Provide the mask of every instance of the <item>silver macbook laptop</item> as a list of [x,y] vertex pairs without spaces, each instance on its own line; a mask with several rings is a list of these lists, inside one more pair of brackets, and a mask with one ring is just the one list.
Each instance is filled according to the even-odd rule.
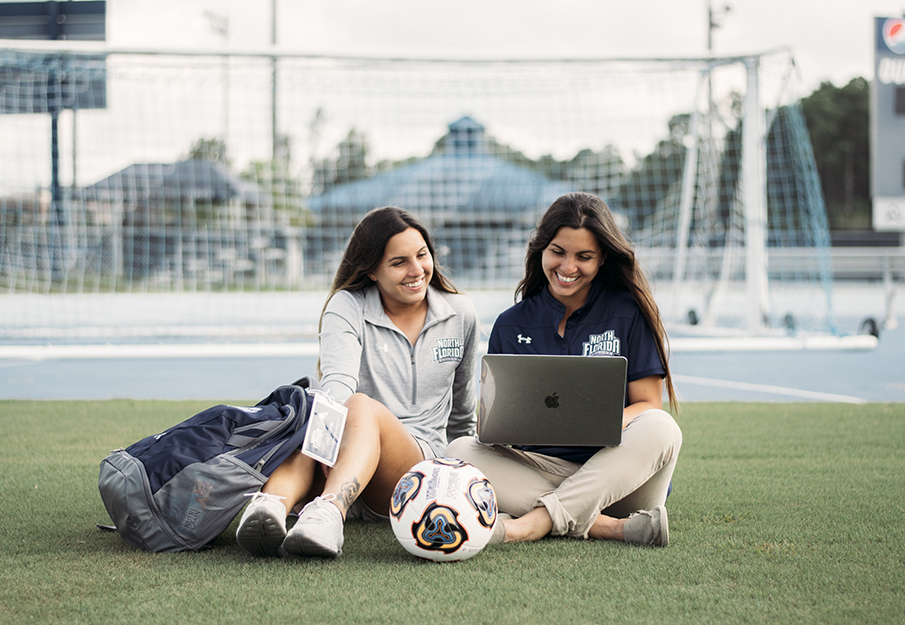
[[477,424],[477,437],[480,442],[514,445],[586,446],[613,446],[621,443],[623,410],[625,397],[627,359],[621,356],[576,356],[488,354],[482,357],[480,395]]

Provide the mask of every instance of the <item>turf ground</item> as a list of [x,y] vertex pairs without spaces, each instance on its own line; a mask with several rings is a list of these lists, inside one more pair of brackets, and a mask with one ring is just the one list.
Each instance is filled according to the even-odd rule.
[[389,526],[348,524],[344,555],[336,561],[256,560],[244,554],[233,539],[235,524],[204,553],[148,554],[129,547],[117,535],[98,531],[94,524],[109,522],[96,488],[98,464],[108,451],[169,427],[217,401],[105,401],[0,401],[2,512],[0,516],[0,622],[132,623],[423,622],[430,620],[475,623],[902,623],[905,603],[905,404],[840,404],[688,403],[677,418],[685,434],[669,508],[671,544],[665,549],[551,538],[532,544],[493,546],[465,563],[438,564],[418,561],[396,544]]

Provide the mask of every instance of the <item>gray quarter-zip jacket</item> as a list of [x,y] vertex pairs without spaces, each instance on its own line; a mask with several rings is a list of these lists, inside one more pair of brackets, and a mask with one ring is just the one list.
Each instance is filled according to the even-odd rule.
[[427,295],[428,311],[424,326],[414,346],[385,314],[377,286],[359,292],[340,291],[331,298],[324,312],[320,337],[320,360],[323,388],[336,400],[344,402],[357,391],[383,403],[413,435],[428,442],[436,455],[443,455],[449,440],[474,434],[476,399],[476,367],[479,332],[474,305],[466,295],[445,293],[429,286]]

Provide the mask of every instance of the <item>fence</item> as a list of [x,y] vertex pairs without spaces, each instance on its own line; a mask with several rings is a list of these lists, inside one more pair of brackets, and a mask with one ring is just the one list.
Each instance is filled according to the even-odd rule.
[[[695,293],[687,303],[675,297],[665,311],[674,322],[686,319],[689,310],[712,326],[734,326],[754,333],[783,324],[790,304],[769,301],[781,289],[797,295],[798,328],[833,332],[832,267],[824,204],[798,99],[795,67],[787,50],[745,57],[694,59],[555,60],[514,62],[362,59],[258,54],[162,54],[122,51],[32,47],[0,50],[0,262],[1,297],[65,295],[273,293],[319,291],[328,287],[353,225],[372,207],[395,204],[413,211],[433,230],[441,261],[461,288],[509,290],[521,276],[526,242],[539,215],[560,194],[578,189],[603,196],[634,243],[659,293]],[[256,304],[243,311],[223,311],[208,298],[206,317],[192,321],[198,328],[256,326]],[[13,325],[24,328],[48,316],[52,299],[38,297]],[[96,310],[59,323],[72,327],[103,316]],[[738,290],[742,303],[724,295]]]

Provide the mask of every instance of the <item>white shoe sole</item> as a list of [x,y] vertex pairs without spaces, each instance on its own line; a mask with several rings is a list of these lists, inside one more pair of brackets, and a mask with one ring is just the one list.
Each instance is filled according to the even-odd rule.
[[290,531],[282,543],[282,550],[285,554],[308,557],[335,558],[343,553],[340,546],[338,549],[335,545],[329,545],[317,540],[314,538],[306,535],[301,531]]
[[660,532],[660,537],[657,546],[665,547],[669,545],[669,540],[668,517],[666,508],[663,506],[656,506],[660,514],[659,518]]
[[251,513],[242,523],[237,532],[237,541],[240,546],[251,554],[258,557],[281,557],[280,548],[286,536],[285,531],[275,518],[263,511]]

